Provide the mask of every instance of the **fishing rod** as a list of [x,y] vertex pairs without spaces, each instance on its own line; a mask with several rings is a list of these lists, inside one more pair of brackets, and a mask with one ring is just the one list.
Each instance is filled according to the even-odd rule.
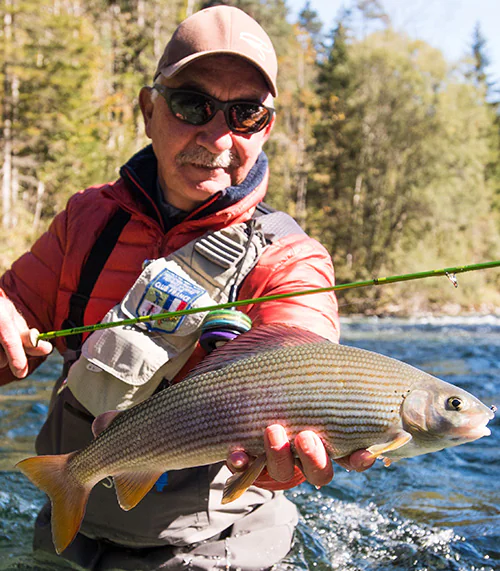
[[500,260],[482,263],[392,276],[348,283],[331,286],[247,299],[202,307],[148,315],[116,321],[47,332],[38,334],[36,341],[53,339],[53,338],[93,332],[99,330],[120,326],[133,325],[146,322],[164,320],[172,320],[187,315],[224,309],[229,309],[248,305],[320,293],[324,293],[364,287],[382,285],[399,282],[442,276],[447,276],[455,288],[458,286],[456,274],[492,268],[500,267]]

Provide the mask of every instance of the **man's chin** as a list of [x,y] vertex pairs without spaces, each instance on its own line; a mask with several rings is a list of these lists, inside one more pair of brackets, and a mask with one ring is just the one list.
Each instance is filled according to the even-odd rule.
[[189,176],[187,181],[189,186],[199,192],[205,193],[210,195],[220,191],[232,185],[231,176],[223,169],[207,169],[196,169],[197,172],[192,174],[197,176]]

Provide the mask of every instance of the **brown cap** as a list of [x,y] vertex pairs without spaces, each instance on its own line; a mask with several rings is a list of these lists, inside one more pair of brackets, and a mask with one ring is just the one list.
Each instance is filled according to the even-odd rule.
[[202,10],[192,15],[181,23],[166,46],[154,76],[155,81],[160,74],[167,78],[175,76],[178,72],[196,59],[216,54],[238,56],[250,62],[263,74],[273,96],[277,95],[276,79],[277,73],[277,58],[270,38],[258,23],[246,13],[239,9],[231,6],[220,5]]

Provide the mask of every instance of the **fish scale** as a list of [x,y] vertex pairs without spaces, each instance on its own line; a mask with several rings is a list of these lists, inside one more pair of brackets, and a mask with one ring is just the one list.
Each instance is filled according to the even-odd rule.
[[212,353],[185,380],[162,391],[130,409],[119,413],[105,413],[92,425],[98,435],[85,449],[66,455],[28,458],[18,464],[19,468],[50,496],[53,508],[53,535],[58,554],[71,543],[81,524],[90,491],[97,482],[108,476],[113,476],[120,505],[129,510],[142,499],[163,472],[220,462],[233,450],[243,449],[256,459],[244,473],[226,482],[222,503],[232,501],[253,483],[265,464],[263,437],[266,427],[278,423],[284,427],[292,444],[298,433],[309,428],[319,434],[331,459],[340,458],[360,449],[368,449],[373,455],[396,459],[427,453],[474,440],[490,433],[485,425],[495,414],[469,393],[394,359],[356,348],[334,344],[314,334],[297,328],[276,325],[258,327]]

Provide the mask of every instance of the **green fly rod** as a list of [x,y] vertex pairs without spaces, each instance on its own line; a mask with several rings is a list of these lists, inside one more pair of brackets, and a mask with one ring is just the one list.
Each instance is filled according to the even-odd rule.
[[311,289],[242,300],[198,308],[194,308],[133,318],[112,322],[77,327],[63,330],[40,333],[36,341],[45,340],[77,334],[87,333],[95,331],[119,326],[132,325],[145,322],[163,320],[169,320],[191,314],[231,308],[313,294],[331,292],[377,285],[382,285],[399,282],[408,281],[446,275],[455,287],[457,286],[456,274],[492,268],[500,267],[500,260],[475,264],[407,274],[405,274],[354,282],[321,288]]

